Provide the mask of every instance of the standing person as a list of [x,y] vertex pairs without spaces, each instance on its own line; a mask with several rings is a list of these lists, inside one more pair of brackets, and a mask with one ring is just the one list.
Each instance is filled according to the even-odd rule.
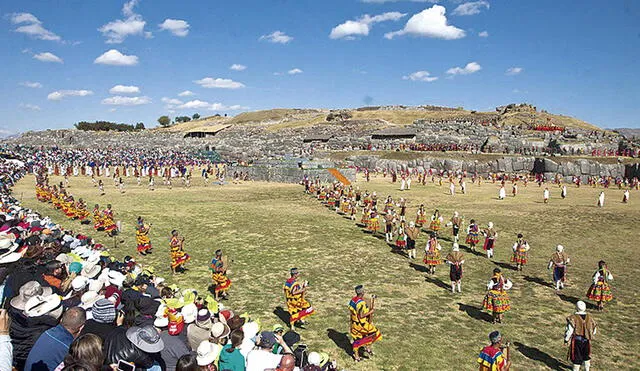
[[495,255],[493,250],[495,245],[495,241],[498,235],[494,228],[493,222],[489,222],[486,229],[482,232],[485,237],[483,248],[486,252],[487,258],[491,258]]
[[104,186],[102,179],[101,178],[98,182],[98,186],[100,193],[101,196],[105,195]]
[[455,183],[451,179],[449,186],[449,193],[451,196],[455,196]]
[[459,247],[458,243],[454,243],[452,250],[446,257],[446,263],[450,265],[450,270],[451,290],[454,294],[457,286],[458,292],[462,293],[461,292],[461,279],[463,274],[464,254],[459,251]]
[[430,226],[430,230],[436,234],[436,236],[441,228],[443,219],[443,218],[440,214],[438,209],[436,209],[430,219],[431,219]]
[[593,277],[593,282],[587,292],[587,297],[597,303],[598,310],[602,311],[604,307],[604,303],[611,301],[613,297],[610,286],[608,282],[614,279],[609,270],[605,261],[601,260],[598,264],[598,268]]
[[488,290],[483,301],[483,308],[491,312],[493,319],[493,323],[502,323],[504,313],[511,309],[509,296],[507,292],[512,286],[511,281],[504,277],[498,267],[493,270],[493,277],[488,281],[487,288]]
[[498,200],[504,200],[506,196],[506,191],[504,187],[504,185],[502,185],[499,190]]
[[471,250],[472,251],[476,251],[476,245],[478,244],[479,240],[480,228],[473,218],[472,220],[471,218],[469,226],[467,228],[467,236],[465,241]]
[[628,189],[624,191],[623,196],[622,203],[628,203],[629,201],[629,199],[630,193]]
[[379,215],[375,207],[373,207],[373,208],[370,212],[369,217],[366,228],[372,235],[376,235],[380,225],[379,219]]
[[461,191],[462,194],[466,194],[466,183],[463,177],[460,181],[460,185]]
[[549,197],[549,190],[546,186],[543,192],[543,201],[545,204],[548,203]]
[[516,263],[516,267],[518,271],[522,271],[523,267],[527,264],[528,260],[528,252],[530,248],[529,244],[523,237],[523,236],[520,232],[517,236],[517,240],[512,247],[513,251],[513,256],[512,254],[511,262]]
[[398,250],[402,250],[407,248],[407,243],[406,226],[404,221],[401,221],[398,226],[395,233],[396,233],[395,246]]
[[352,345],[354,361],[358,362],[361,361],[359,351],[362,346],[369,355],[374,355],[371,348],[372,344],[382,338],[381,332],[373,325],[372,317],[375,311],[374,305],[375,299],[374,295],[371,296],[371,309],[364,298],[365,292],[363,285],[359,285],[355,287],[356,295],[351,299],[348,306],[350,314],[350,333],[354,340]]
[[219,367],[221,370],[238,371],[245,371],[245,358],[239,351],[244,339],[244,333],[241,328],[231,332],[230,336],[230,340],[228,344],[224,345],[219,357]]
[[[502,336],[498,331],[494,331],[489,334],[490,345],[483,348],[477,360],[479,367],[479,371],[509,371],[512,362],[509,359],[509,352],[508,347],[504,347],[502,344]],[[502,351],[506,348],[506,354]]]
[[517,182],[514,182],[512,186],[512,196],[515,197],[516,197],[516,196],[518,192],[518,187]]
[[395,215],[393,211],[393,209],[389,209],[385,215],[384,214],[385,228],[385,239],[387,243],[391,243],[393,236],[393,228],[395,220]]
[[308,281],[301,282],[297,281],[301,274],[297,268],[291,268],[290,273],[290,278],[285,282],[283,287],[288,311],[290,315],[290,327],[293,331],[296,323],[305,324],[304,318],[305,318],[315,313],[315,309],[311,305],[306,299],[305,296],[308,286]]
[[419,226],[417,227],[422,227],[427,221],[426,212],[424,208],[424,204],[421,204],[419,207],[417,212],[415,225]]
[[597,206],[600,207],[604,207],[605,197],[605,195],[604,191],[601,191],[598,198]]
[[136,238],[137,246],[137,250],[139,254],[144,256],[151,252],[152,247],[149,236],[148,236],[150,231],[151,225],[145,225],[144,220],[140,215],[137,220]]
[[190,256],[186,254],[183,247],[185,239],[183,236],[180,236],[177,230],[172,230],[170,240],[170,246],[171,268],[172,273],[182,272],[185,270],[184,266],[186,262],[190,261]]
[[447,226],[451,226],[452,228],[452,234],[454,238],[454,243],[457,243],[459,238],[459,232],[463,222],[463,218],[458,215],[460,214],[456,211],[455,210],[452,218],[451,218],[449,223],[447,223]]
[[212,279],[215,286],[214,290],[215,300],[219,300],[221,298],[227,298],[228,294],[227,292],[231,285],[231,281],[227,276],[228,264],[227,259],[224,257],[221,249],[215,250],[215,255],[212,259],[210,265],[210,269],[212,273]]
[[586,371],[590,371],[591,347],[591,341],[594,337],[597,331],[597,326],[596,322],[591,315],[586,312],[586,304],[582,301],[576,302],[576,312],[566,318],[567,322],[564,339],[564,343],[569,345],[568,358],[572,361],[574,371],[579,371],[582,365]]
[[431,274],[435,274],[436,266],[442,264],[442,260],[439,252],[442,248],[437,240],[437,236],[433,231],[425,247],[425,256],[423,262],[427,265],[428,273]]
[[561,195],[562,199],[565,199],[567,196],[567,189],[566,185],[563,184],[561,188]]
[[556,250],[551,257],[548,265],[548,269],[551,269],[553,266],[553,279],[555,287],[556,292],[564,288],[564,284],[566,280],[566,272],[570,259],[564,251],[564,247],[561,245],[557,245]]
[[410,222],[408,227],[405,231],[407,238],[407,248],[408,256],[411,260],[416,258],[416,241],[420,234],[420,230],[416,226],[414,222]]

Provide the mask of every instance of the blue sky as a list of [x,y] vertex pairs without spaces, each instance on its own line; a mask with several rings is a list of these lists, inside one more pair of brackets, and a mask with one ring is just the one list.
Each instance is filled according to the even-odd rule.
[[155,126],[158,116],[227,113],[282,107],[338,108],[388,104],[461,106],[477,110],[493,110],[495,106],[515,102],[530,102],[547,111],[574,116],[603,127],[640,127],[640,73],[640,2],[634,0],[605,2],[531,1],[479,1],[377,0],[177,1],[143,0],[126,2],[90,0],[43,1],[3,0],[0,10],[0,95],[1,133],[69,127],[79,121],[105,120],[129,123],[144,122],[147,127]]

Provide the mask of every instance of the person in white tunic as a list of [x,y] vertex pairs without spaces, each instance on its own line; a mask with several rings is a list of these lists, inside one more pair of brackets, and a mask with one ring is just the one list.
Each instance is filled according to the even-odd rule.
[[605,195],[604,191],[602,191],[599,196],[597,206],[599,207],[603,207],[604,205],[605,199]]
[[506,191],[504,187],[505,186],[501,186],[500,190],[499,191],[499,197],[498,195],[499,200],[501,200],[505,199],[506,195]]

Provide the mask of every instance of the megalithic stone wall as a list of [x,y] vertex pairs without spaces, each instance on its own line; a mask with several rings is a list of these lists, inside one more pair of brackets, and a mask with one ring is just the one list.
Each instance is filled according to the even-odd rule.
[[605,164],[585,159],[564,159],[540,158],[524,156],[503,157],[492,160],[483,161],[458,159],[445,159],[426,156],[422,158],[413,160],[394,160],[382,159],[374,155],[366,156],[353,156],[349,158],[349,162],[358,167],[373,169],[386,169],[390,171],[404,171],[408,169],[415,169],[419,172],[430,169],[452,171],[465,171],[469,174],[477,173],[484,176],[490,173],[518,173],[522,174],[541,173],[550,178],[554,178],[558,174],[568,180],[573,176],[580,176],[584,178],[591,176],[631,177],[636,176],[640,177],[640,168],[639,164],[625,165],[621,163]]

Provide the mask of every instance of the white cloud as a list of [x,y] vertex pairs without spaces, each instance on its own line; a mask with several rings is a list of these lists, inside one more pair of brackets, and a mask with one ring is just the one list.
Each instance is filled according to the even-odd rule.
[[505,73],[507,75],[511,76],[519,74],[524,70],[524,68],[518,67],[512,67],[508,69],[507,69]]
[[244,71],[247,67],[247,66],[240,64],[232,64],[230,67],[231,70],[238,71]]
[[132,66],[138,64],[138,57],[134,55],[125,55],[115,49],[111,49],[98,57],[94,60],[94,64],[99,64],[119,66]]
[[59,101],[66,97],[71,96],[78,96],[82,97],[86,96],[93,95],[93,91],[87,90],[58,90],[60,91],[55,91],[49,94],[47,97],[48,100]]
[[14,13],[10,15],[10,21],[14,24],[25,24],[20,26],[13,31],[23,33],[37,39],[52,41],[61,41],[61,37],[43,27],[42,22],[35,16],[29,13]]
[[372,24],[388,21],[396,21],[406,16],[406,13],[394,12],[388,12],[379,15],[373,16],[366,14],[355,20],[349,20],[333,28],[329,36],[332,39],[339,39],[341,38],[352,39],[356,36],[368,36]]
[[456,67],[448,69],[446,73],[452,75],[466,75],[474,73],[479,71],[483,68],[476,62],[469,62],[464,68],[458,67]]
[[117,110],[117,108],[111,108],[107,111],[112,112],[116,112]]
[[117,86],[112,87],[109,91],[110,94],[136,94],[140,93],[140,91],[139,87],[135,86],[115,85]]
[[404,28],[398,31],[386,33],[385,38],[389,39],[407,34],[417,36],[443,39],[450,40],[462,38],[466,35],[465,31],[454,26],[448,24],[447,19],[445,15],[446,11],[445,7],[439,5],[435,5],[412,16],[407,22]]
[[236,110],[244,110],[249,108],[239,105],[235,105],[227,106],[221,103],[211,103],[204,101],[196,100],[192,100],[181,105],[176,108],[184,110],[190,109],[188,110],[199,109],[206,109],[211,111]]
[[259,39],[260,41],[264,40],[269,42],[274,43],[286,44],[292,41],[294,38],[281,31],[275,31],[270,34],[266,35],[262,35]]
[[432,76],[431,76],[430,72],[426,71],[419,71],[415,72],[410,74],[410,75],[401,77],[405,80],[418,81],[425,82],[432,82],[438,80],[438,77]]
[[212,88],[233,89],[243,88],[246,86],[239,82],[234,81],[230,79],[216,78],[206,77],[200,80],[196,80],[193,82],[205,88]]
[[189,23],[183,20],[179,20],[167,18],[163,23],[159,25],[161,30],[165,30],[171,32],[174,36],[183,37],[188,36],[190,26]]
[[107,98],[103,99],[101,103],[104,105],[130,106],[144,105],[152,102],[150,97],[144,96],[131,97],[119,96],[114,96]]
[[486,31],[482,31],[478,33],[479,38],[480,37],[484,37],[485,38],[489,36],[489,35],[488,31],[484,30]]
[[287,72],[289,75],[302,74],[303,72],[302,70],[298,68],[293,68],[295,69],[292,69]]
[[177,99],[164,97],[160,100],[164,103],[172,105],[179,105],[183,104],[183,102]]
[[38,82],[33,82],[25,81],[27,82],[23,82],[19,83],[19,85],[30,88],[42,88],[42,84]]
[[119,19],[115,20],[104,25],[98,29],[103,35],[103,36],[107,38],[106,43],[111,44],[116,44],[121,43],[129,36],[136,35],[148,37],[152,34],[144,34],[144,28],[146,23],[139,14],[136,14],[132,9],[138,4],[138,0],[131,0],[123,5],[122,13],[127,18],[123,20]]
[[41,107],[37,106],[39,105],[27,104],[20,104],[20,108],[21,108],[34,111],[41,111]]
[[42,52],[44,53],[39,53],[34,55],[33,58],[43,62],[62,63],[63,63],[63,60],[57,56],[52,53],[48,52]]
[[187,90],[185,91],[184,91],[178,94],[178,96],[182,97],[191,96],[195,95],[196,94],[188,90]]
[[469,2],[461,4],[456,7],[452,13],[454,15],[462,16],[466,16],[475,15],[480,13],[482,8],[490,9],[490,5],[488,1],[480,0],[482,1]]

